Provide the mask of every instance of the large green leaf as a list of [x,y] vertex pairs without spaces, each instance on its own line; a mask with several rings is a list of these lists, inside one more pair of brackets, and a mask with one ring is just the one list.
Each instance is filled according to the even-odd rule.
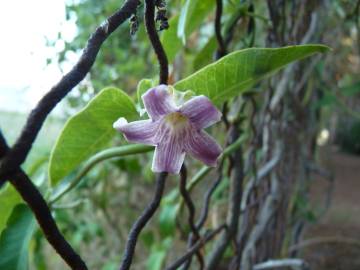
[[128,95],[119,89],[115,88],[105,88],[98,95],[94,97],[86,107],[68,120],[55,145],[50,156],[49,171],[49,175],[52,185],[56,185],[59,181],[78,167],[81,163],[100,150],[106,147],[115,134],[113,127],[113,123],[120,117],[124,117],[128,120],[134,120],[138,115],[133,102]]
[[16,205],[22,201],[21,197],[11,185],[7,184],[7,186],[1,189],[0,192],[0,233],[2,232],[6,225],[6,223],[12,211],[15,206]]
[[219,60],[205,67],[186,78],[178,82],[174,85],[177,90],[192,90],[198,95],[203,94],[210,98],[215,104],[219,105],[223,102],[235,96],[253,86],[255,83],[290,63],[304,58],[317,53],[323,53],[329,50],[328,46],[320,45],[302,45],[298,46],[291,46],[279,48],[251,48],[233,52]]
[[178,24],[177,33],[178,37],[185,43],[186,39],[204,20],[207,14],[214,8],[215,4],[215,0],[186,0],[186,1],[181,11]]
[[13,210],[8,220],[6,229],[1,233],[0,242],[0,269],[13,270],[28,270],[28,260],[29,244],[32,236],[34,232],[36,223],[32,213],[28,207],[23,204],[18,204]]

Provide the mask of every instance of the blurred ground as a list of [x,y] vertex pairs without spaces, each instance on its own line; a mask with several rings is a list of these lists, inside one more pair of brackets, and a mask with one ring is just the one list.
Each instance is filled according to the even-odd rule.
[[[335,184],[332,198],[332,202],[328,211],[316,224],[309,227],[306,231],[304,239],[312,239],[313,243],[303,248],[303,255],[306,261],[310,264],[311,270],[360,270],[360,157],[343,153],[333,149],[331,150],[327,149],[324,154],[324,166],[332,170],[335,176]],[[311,191],[315,204],[324,201],[324,197],[327,183],[322,179],[316,179],[313,187]]]

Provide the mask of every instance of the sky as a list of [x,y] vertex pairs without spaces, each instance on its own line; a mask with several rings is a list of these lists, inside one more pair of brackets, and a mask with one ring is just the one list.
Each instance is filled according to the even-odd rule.
[[66,39],[70,41],[76,34],[76,28],[75,23],[65,22],[65,0],[12,0],[10,1],[0,1],[0,36],[1,40],[0,45],[0,110],[27,112],[36,105],[37,101],[61,78],[62,72],[56,64],[46,66],[46,61],[48,57],[55,57],[57,53],[63,49],[64,45],[63,41],[59,41],[52,47],[46,46],[46,40],[56,40],[59,30]]

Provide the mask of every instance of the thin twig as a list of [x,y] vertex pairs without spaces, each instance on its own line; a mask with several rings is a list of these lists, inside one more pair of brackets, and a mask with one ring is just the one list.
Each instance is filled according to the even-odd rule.
[[111,16],[100,26],[94,32],[89,39],[87,44],[79,60],[71,70],[55,85],[49,91],[39,102],[36,107],[32,110],[20,135],[13,146],[0,165],[0,183],[5,181],[12,174],[16,172],[18,167],[24,162],[47,116],[52,110],[75,86],[79,84],[90,70],[103,43],[109,36],[113,32],[127,19],[135,12],[140,2],[139,0],[128,0],[118,11]]
[[211,197],[221,182],[223,178],[222,172],[223,164],[224,160],[222,160],[218,170],[219,174],[217,178],[210,187],[207,191],[205,195],[204,200],[203,207],[199,218],[196,224],[196,227],[199,231],[207,219],[209,210]]
[[216,229],[211,232],[207,234],[201,239],[194,244],[183,256],[178,259],[170,266],[165,269],[167,270],[175,270],[179,267],[190,258],[206,244],[206,243],[210,241],[219,233],[224,229],[226,229],[226,225],[222,225]]
[[[204,178],[209,173],[215,168],[211,167],[203,166],[188,183],[187,188],[188,192],[191,192]],[[237,139],[234,143],[228,146],[224,149],[223,154],[219,158],[220,162],[222,162],[227,158],[241,146],[242,146],[244,142],[248,139],[248,135],[244,134],[242,136]],[[179,209],[179,213],[182,212],[184,202],[182,199],[180,202]]]
[[355,26],[357,30],[357,40],[358,50],[358,54],[360,54],[360,26],[359,22],[360,14],[360,0],[358,0],[355,8],[354,11]]
[[[231,177],[230,184],[230,194],[228,210],[227,217],[227,224],[228,230],[225,231],[215,246],[209,257],[206,268],[208,270],[213,270],[217,269],[221,259],[225,251],[229,244],[236,236],[238,228],[239,218],[241,211],[240,207],[242,198],[243,184],[244,174],[243,167],[242,152],[241,148],[232,155],[234,165],[233,170]],[[240,134],[238,127],[233,126],[230,135],[230,143],[231,143],[237,140]]]
[[[188,223],[190,227],[192,234],[189,239],[188,246],[191,247],[195,241],[197,241],[201,238],[198,230],[195,224],[195,207],[189,194],[186,187],[187,173],[185,165],[183,165],[180,172],[180,181],[179,186],[180,192],[184,200],[189,212]],[[204,263],[204,261],[201,253],[196,251],[196,255],[200,265],[200,269],[203,269]],[[183,268],[183,270],[188,269],[191,263],[191,256]]]
[[152,45],[157,56],[160,68],[159,80],[159,84],[167,84],[168,80],[168,60],[164,49],[158,36],[155,24],[154,16],[155,8],[155,1],[153,0],[145,0],[146,5],[145,8],[145,19],[144,17],[147,33]]
[[136,245],[137,243],[138,237],[142,230],[153,216],[160,204],[164,189],[166,180],[168,173],[163,172],[158,175],[157,178],[155,192],[154,196],[152,200],[145,209],[141,215],[136,221],[132,227],[130,232],[128,238],[125,249],[121,264],[119,270],[126,270],[130,269],[135,250]]
[[77,253],[73,249],[70,245],[65,239],[59,230],[52,216],[48,206],[40,193],[29,178],[23,172],[19,172],[13,176],[9,181],[15,188],[21,196],[31,209],[35,216],[47,240],[70,267],[75,270],[85,270],[88,268],[83,261]]
[[317,245],[338,244],[344,244],[358,246],[356,247],[360,248],[360,241],[352,238],[348,238],[340,236],[330,236],[326,237],[318,237],[304,240],[301,242],[291,246],[288,251],[290,253],[294,251],[302,249],[310,246]]
[[[55,222],[51,214],[51,212],[46,202],[36,187],[23,171],[19,170],[16,174],[12,175],[9,181],[19,193],[24,201],[26,202],[34,214],[37,221],[45,236],[48,241],[56,251],[73,270],[86,270],[87,268],[84,262],[62,235]],[[5,140],[0,130],[0,157],[6,154],[9,149]]]
[[[197,231],[200,231],[204,224],[207,219],[210,205],[210,200],[212,195],[222,180],[222,171],[223,159],[222,161],[219,170],[220,173],[218,177],[207,191],[205,195],[204,200],[203,207],[199,218],[195,226]],[[196,240],[193,233],[189,234],[188,246],[193,246],[193,245]],[[188,269],[191,263],[191,256],[183,268],[183,269]]]
[[253,270],[257,270],[274,269],[278,269],[282,268],[287,269],[290,267],[293,269],[304,270],[308,270],[309,266],[303,260],[299,259],[280,259],[278,260],[269,260],[265,262],[259,263],[255,265],[254,264]]
[[274,171],[271,176],[272,178],[271,185],[272,185],[271,189],[271,193],[268,194],[263,205],[259,211],[257,215],[257,221],[256,219],[257,224],[252,228],[248,235],[248,239],[246,243],[242,252],[241,265],[240,269],[250,269],[251,264],[251,258],[253,258],[256,251],[256,244],[264,233],[267,227],[269,222],[276,212],[278,208],[278,202],[280,194],[278,179]]
[[[126,245],[125,250],[120,267],[120,270],[126,270],[130,268],[135,250],[136,245],[138,237],[141,231],[152,217],[157,209],[160,203],[164,189],[165,183],[166,178],[168,174],[164,172],[158,175],[155,194],[151,203],[147,207],[142,214],[135,223],[132,228],[129,235]],[[167,84],[168,78],[168,62],[166,54],[163,48],[156,30],[154,17],[155,13],[155,0],[145,0],[145,12],[144,17],[146,29],[150,40],[158,59],[160,67],[159,84]]]
[[226,50],[223,38],[221,32],[221,21],[223,6],[222,0],[216,0],[216,6],[215,23],[214,28],[215,26],[215,34],[217,41],[218,45],[217,56],[216,54],[216,59],[219,59],[225,55],[226,55]]

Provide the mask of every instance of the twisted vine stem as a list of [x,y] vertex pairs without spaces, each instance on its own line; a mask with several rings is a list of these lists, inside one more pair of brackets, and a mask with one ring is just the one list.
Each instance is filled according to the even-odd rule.
[[79,60],[71,70],[55,85],[49,91],[39,102],[36,107],[32,110],[20,135],[1,163],[0,168],[0,182],[4,182],[10,176],[16,172],[18,168],[25,160],[47,116],[58,103],[77,85],[81,82],[90,70],[103,43],[119,26],[135,12],[140,2],[139,0],[128,0],[117,12],[112,15],[100,26],[94,32],[89,39],[87,44]]
[[[66,241],[60,232],[43,197],[27,176],[19,167],[25,160],[47,116],[52,110],[86,75],[90,71],[102,44],[115,29],[134,13],[140,2],[139,0],[127,0],[121,9],[107,19],[105,23],[98,27],[89,40],[79,61],[41,100],[29,116],[25,125],[19,137],[13,147],[9,149],[4,138],[0,132],[0,158],[2,158],[0,165],[0,184],[8,179],[28,204],[34,213],[48,241],[72,269],[81,270],[87,270],[86,266],[80,257]],[[194,223],[195,209],[186,186],[186,173],[182,173],[180,190],[190,211],[189,222],[194,237],[191,241],[188,252],[167,269],[175,269],[186,262],[190,265],[192,256],[196,254],[202,268],[203,260],[199,249],[224,229],[228,228],[223,234],[228,244],[230,238],[236,234],[237,223],[236,219],[240,214],[239,193],[242,189],[238,189],[241,178],[241,169],[234,172],[237,192],[231,194],[232,206],[231,213],[234,218],[230,218],[228,225],[223,225],[209,234],[200,237],[199,229],[203,226],[207,216],[211,196],[221,180],[221,174],[206,194],[204,202],[204,209],[198,222]],[[167,173],[160,173],[157,178],[154,197],[142,214],[133,225],[130,232],[121,264],[120,270],[130,269],[134,254],[139,234],[153,216],[159,206],[164,190]],[[145,24],[148,35],[158,60],[160,68],[159,73],[159,84],[167,84],[168,78],[168,61],[156,30],[155,19],[155,0],[145,0]],[[218,43],[218,59],[226,54],[226,45],[221,34],[222,0],[217,0],[217,4],[215,24],[215,32]],[[234,153],[232,158],[237,162],[237,155],[241,155],[241,151]],[[211,169],[203,171],[203,176],[208,173]],[[236,142],[238,136],[231,141]],[[222,247],[220,258],[224,250]]]
[[222,225],[218,227],[218,228],[207,234],[201,239],[194,244],[183,256],[176,260],[173,264],[166,268],[166,270],[175,270],[188,260],[205,245],[205,244],[211,240],[218,234],[222,231],[227,229],[226,225]]
[[[243,168],[242,151],[240,148],[238,151],[234,152],[232,156],[232,164],[233,162],[232,174],[230,182],[230,194],[228,210],[227,219],[227,229],[216,244],[214,249],[209,257],[209,260],[206,267],[207,270],[213,270],[218,269],[218,266],[225,251],[230,242],[234,240],[237,234],[238,226],[239,222],[239,218],[241,211],[242,188],[244,176]],[[239,137],[240,133],[237,126],[232,126],[230,137],[230,143],[234,141]]]
[[[198,241],[201,237],[197,227],[195,224],[195,207],[190,195],[187,190],[186,186],[187,178],[187,172],[186,167],[187,166],[183,165],[180,172],[180,178],[179,189],[182,196],[188,209],[189,213],[188,219],[188,223],[190,227],[192,233],[190,235],[188,242],[188,247],[191,247],[195,241]],[[204,262],[203,257],[200,251],[197,251],[196,254],[200,267],[202,270],[204,266]],[[184,270],[188,269],[191,263],[191,256],[184,266],[183,269]]]
[[159,84],[167,84],[168,80],[168,60],[164,49],[157,33],[154,17],[155,15],[155,0],[145,0],[146,5],[145,8],[145,24],[147,33],[157,57],[159,64],[160,68],[159,77]]
[[[125,250],[119,270],[126,270],[130,269],[133,258],[138,237],[142,230],[152,217],[156,211],[160,204],[162,198],[166,179],[169,173],[160,173],[157,178],[155,193],[153,198],[142,214],[137,220],[132,227],[126,244]],[[168,78],[168,62],[166,54],[163,48],[156,30],[155,21],[155,0],[145,0],[145,25],[147,33],[159,62],[160,69],[159,82],[161,84],[167,84]]]
[[125,250],[121,264],[119,270],[125,270],[130,269],[138,238],[138,237],[142,230],[148,222],[152,217],[160,204],[164,189],[166,180],[168,173],[160,173],[157,178],[154,197],[150,203],[146,208],[142,214],[137,220],[132,227],[126,244]]
[[216,40],[217,38],[218,48],[216,58],[219,59],[225,55],[226,55],[226,46],[223,39],[221,32],[221,20],[223,8],[223,5],[222,0],[216,0],[216,10],[214,26],[215,30]]
[[[46,238],[56,251],[73,270],[87,270],[87,266],[63,236],[57,226],[51,214],[51,212],[44,198],[29,178],[21,169],[16,174],[12,175],[9,181],[28,205],[34,214],[36,219]],[[0,157],[5,156],[9,149],[5,140],[0,130]]]
[[0,158],[2,158],[0,165],[0,187],[8,179],[32,210],[46,238],[53,247],[70,267],[75,270],[86,270],[87,268],[84,262],[62,235],[57,226],[51,214],[49,207],[41,194],[26,174],[20,169],[20,165],[24,162],[44,122],[48,115],[52,110],[75,86],[79,84],[90,70],[103,43],[119,26],[135,12],[140,2],[139,0],[128,0],[124,4],[117,12],[112,15],[100,26],[95,31],[91,36],[79,60],[71,70],[56,84],[51,89],[39,102],[29,115],[20,135],[12,148],[8,147],[5,139],[0,132]]

